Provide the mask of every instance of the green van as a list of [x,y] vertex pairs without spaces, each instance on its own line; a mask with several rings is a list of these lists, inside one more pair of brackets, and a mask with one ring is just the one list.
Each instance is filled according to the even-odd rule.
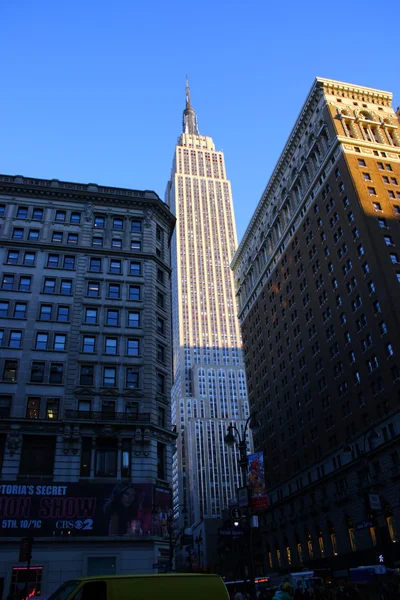
[[61,585],[47,600],[229,600],[229,595],[221,577],[217,575],[189,574],[161,574],[157,575],[126,575],[85,577],[67,581]]

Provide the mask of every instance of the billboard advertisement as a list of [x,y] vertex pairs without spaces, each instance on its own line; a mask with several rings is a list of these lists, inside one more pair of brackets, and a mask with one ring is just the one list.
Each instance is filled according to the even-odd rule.
[[[35,482],[29,481],[23,482],[0,482],[0,536],[5,537],[38,537],[63,535],[76,536],[129,536],[160,535],[161,531],[152,515],[160,505],[166,514],[170,508],[170,490],[158,490],[150,483],[119,482],[115,484],[81,483],[53,483]],[[155,500],[159,502],[155,510]]]
[[249,465],[248,463],[249,470],[248,475],[249,505],[253,512],[262,511],[268,507],[268,499],[265,485],[264,464],[263,452],[258,452],[248,456]]

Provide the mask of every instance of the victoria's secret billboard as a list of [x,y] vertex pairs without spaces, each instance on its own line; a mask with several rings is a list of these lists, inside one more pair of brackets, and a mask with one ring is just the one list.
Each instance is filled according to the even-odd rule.
[[10,483],[0,482],[0,536],[16,537],[25,536],[28,532],[34,537],[59,535],[100,536],[125,535],[137,536],[146,535],[160,535],[159,521],[165,517],[170,507],[170,490],[156,489],[152,484],[123,482],[116,484],[74,483],[56,483],[48,484],[30,482],[25,483]]

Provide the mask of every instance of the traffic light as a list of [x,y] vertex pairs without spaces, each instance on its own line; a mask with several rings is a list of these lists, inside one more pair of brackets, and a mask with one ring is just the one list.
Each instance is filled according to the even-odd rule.
[[33,539],[31,538],[22,538],[20,542],[19,562],[28,562],[31,560],[32,554],[32,547]]

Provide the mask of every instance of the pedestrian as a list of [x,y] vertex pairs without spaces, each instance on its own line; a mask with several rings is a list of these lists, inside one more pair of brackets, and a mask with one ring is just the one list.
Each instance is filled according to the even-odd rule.
[[292,600],[293,596],[293,588],[290,583],[286,582],[281,586],[281,589],[278,589],[273,598],[273,600]]

